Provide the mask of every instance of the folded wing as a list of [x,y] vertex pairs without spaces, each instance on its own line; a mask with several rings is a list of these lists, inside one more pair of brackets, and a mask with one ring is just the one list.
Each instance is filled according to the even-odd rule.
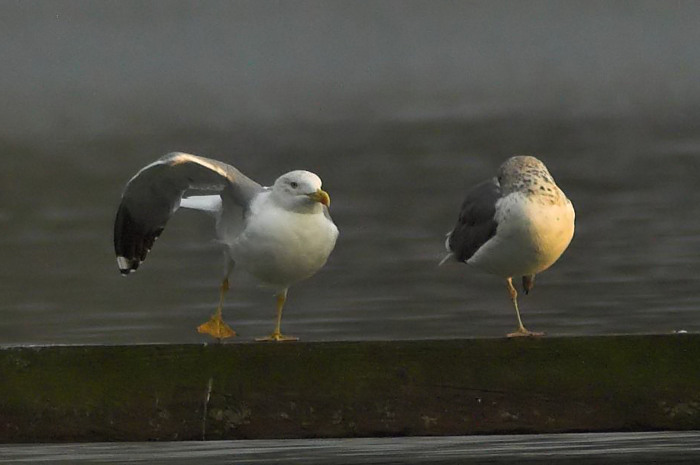
[[486,242],[495,235],[498,224],[495,219],[495,205],[500,196],[500,188],[497,180],[493,179],[481,183],[474,187],[467,195],[462,205],[458,220],[453,230],[449,235],[447,243],[448,248],[457,261],[465,262]]
[[245,211],[253,197],[263,190],[261,186],[230,165],[214,160],[183,153],[171,153],[140,170],[126,185],[114,224],[114,246],[120,272],[125,275],[136,270],[147,255],[169,219],[180,206],[182,198],[188,191],[221,195],[224,205],[228,204],[237,205]]

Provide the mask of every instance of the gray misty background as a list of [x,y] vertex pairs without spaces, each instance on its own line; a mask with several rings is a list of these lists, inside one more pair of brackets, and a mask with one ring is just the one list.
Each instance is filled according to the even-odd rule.
[[[138,169],[171,150],[187,151],[227,161],[267,186],[288,169],[303,168],[319,173],[332,198],[332,214],[342,234],[328,265],[315,277],[291,289],[283,323],[285,331],[307,340],[428,338],[501,336],[515,328],[514,315],[501,280],[453,263],[439,268],[444,233],[452,226],[464,194],[471,185],[492,175],[504,158],[517,153],[535,154],[544,160],[577,209],[577,233],[569,249],[553,268],[539,276],[533,293],[520,301],[526,326],[555,335],[699,331],[700,164],[700,2],[660,1],[306,2],[60,1],[0,1],[0,154],[3,164],[0,174],[0,344],[182,342],[204,341],[193,329],[214,311],[222,265],[209,219],[194,212],[179,211],[138,273],[126,279],[119,277],[112,248],[112,223],[123,185]],[[274,321],[273,297],[242,272],[236,273],[224,316],[246,341],[271,331]]]

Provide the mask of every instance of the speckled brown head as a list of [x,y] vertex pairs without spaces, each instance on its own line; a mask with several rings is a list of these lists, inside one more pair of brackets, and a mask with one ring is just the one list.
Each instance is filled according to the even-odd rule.
[[513,156],[505,161],[501,166],[498,171],[497,179],[504,195],[514,192],[519,191],[530,195],[535,194],[548,196],[552,196],[558,190],[552,177],[545,165],[539,160],[532,156]]

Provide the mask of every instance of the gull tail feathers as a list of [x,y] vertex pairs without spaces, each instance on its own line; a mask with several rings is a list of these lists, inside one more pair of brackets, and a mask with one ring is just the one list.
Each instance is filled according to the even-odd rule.
[[447,254],[439,263],[438,266],[441,266],[450,259],[454,257],[454,254],[450,248],[450,240],[452,233],[453,232],[448,232],[446,235],[445,244],[445,248],[448,253]]
[[443,265],[446,262],[454,257],[454,253],[450,252],[439,262],[438,267]]
[[205,195],[203,196],[193,196],[181,199],[180,203],[180,207],[185,208],[199,210],[214,214],[216,214],[220,212],[222,208],[222,200],[220,195]]

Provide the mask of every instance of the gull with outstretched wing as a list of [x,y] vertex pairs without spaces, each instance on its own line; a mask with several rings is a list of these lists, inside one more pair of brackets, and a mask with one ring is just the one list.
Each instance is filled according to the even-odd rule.
[[135,271],[144,260],[169,219],[181,207],[202,210],[215,215],[217,237],[224,247],[225,265],[217,310],[210,320],[198,327],[198,331],[219,339],[235,336],[235,332],[221,319],[224,297],[229,287],[229,276],[237,264],[275,292],[277,304],[277,324],[272,334],[259,340],[297,340],[280,334],[282,312],[290,286],[315,274],[326,262],[336,243],[338,231],[329,214],[330,197],[322,188],[322,181],[316,174],[302,170],[292,171],[279,177],[271,187],[263,187],[230,165],[214,160],[189,154],[176,152],[167,155],[141,169],[126,185],[114,223],[114,245],[119,269],[124,276]]

